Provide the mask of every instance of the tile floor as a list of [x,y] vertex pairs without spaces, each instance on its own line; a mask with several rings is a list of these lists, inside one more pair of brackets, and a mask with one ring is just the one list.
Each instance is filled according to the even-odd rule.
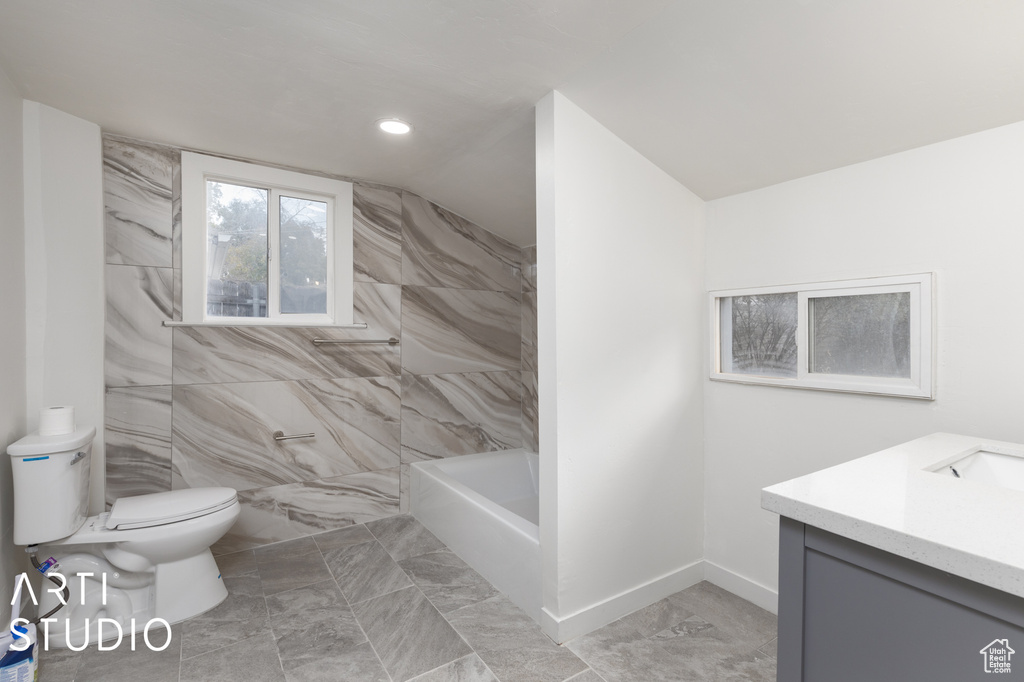
[[535,623],[458,558],[411,516],[399,516],[218,558],[230,596],[216,609],[173,627],[171,645],[159,653],[140,647],[133,653],[125,643],[113,651],[99,652],[94,645],[80,653],[53,650],[41,654],[40,682],[179,682],[262,681],[431,682],[534,682],[775,681],[776,617],[706,582],[696,585],[560,647],[545,637]]

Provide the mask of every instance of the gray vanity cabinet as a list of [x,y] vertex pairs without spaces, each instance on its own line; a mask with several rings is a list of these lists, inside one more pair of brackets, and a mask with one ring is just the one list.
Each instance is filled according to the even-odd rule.
[[[1024,679],[1024,599],[783,517],[780,521],[780,554],[778,682],[963,682]],[[1008,528],[1007,541],[1024,542],[1024,530]]]

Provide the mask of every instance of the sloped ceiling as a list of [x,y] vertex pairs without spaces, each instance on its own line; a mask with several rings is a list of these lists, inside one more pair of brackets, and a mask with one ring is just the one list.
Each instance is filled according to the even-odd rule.
[[[520,245],[534,244],[533,104],[555,87],[706,200],[1024,119],[1024,2],[1014,0],[198,0],[6,0],[0,4],[0,65],[26,97],[97,123],[109,132],[380,182],[416,191]],[[404,138],[389,137],[373,128],[374,121],[393,115],[412,122],[416,130]]]

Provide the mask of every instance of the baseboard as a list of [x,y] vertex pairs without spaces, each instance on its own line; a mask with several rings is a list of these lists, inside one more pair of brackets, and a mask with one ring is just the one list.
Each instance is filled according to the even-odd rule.
[[778,614],[778,592],[706,560],[704,560],[704,579],[774,614]]
[[549,612],[546,608],[542,609],[541,626],[545,634],[559,644],[588,633],[646,606],[677,592],[697,584],[705,579],[704,570],[705,561],[698,561],[680,569],[569,615],[559,618]]

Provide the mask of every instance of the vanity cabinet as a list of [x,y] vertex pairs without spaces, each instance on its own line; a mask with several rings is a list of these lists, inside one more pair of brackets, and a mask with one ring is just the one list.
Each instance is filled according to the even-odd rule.
[[[962,682],[1024,679],[1024,599],[782,516],[780,520],[780,549],[778,682]],[[1024,543],[1024,527],[1003,520],[1007,542]]]

